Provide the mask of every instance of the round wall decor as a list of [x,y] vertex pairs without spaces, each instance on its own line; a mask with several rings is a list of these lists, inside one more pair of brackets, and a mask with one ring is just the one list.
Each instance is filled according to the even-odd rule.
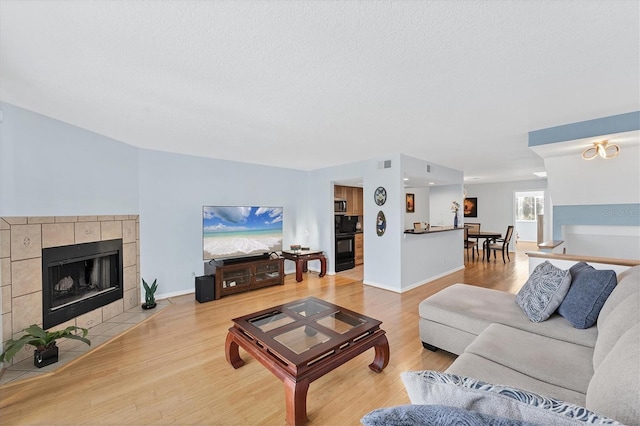
[[376,222],[376,231],[378,236],[382,236],[385,232],[386,228],[386,219],[384,213],[380,210],[377,215]]
[[378,187],[375,191],[374,195],[374,199],[377,205],[381,206],[385,204],[387,198],[387,194],[386,191],[384,187]]

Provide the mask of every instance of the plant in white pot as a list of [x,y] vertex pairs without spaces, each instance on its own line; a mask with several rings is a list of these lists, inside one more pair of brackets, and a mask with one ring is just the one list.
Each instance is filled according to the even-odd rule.
[[157,289],[157,280],[156,278],[150,287],[143,278],[142,281],[145,291],[145,303],[141,305],[143,309],[151,309],[156,307],[155,297],[154,295]]
[[[56,344],[56,339],[67,338],[81,341],[89,345],[91,344],[90,340],[86,338],[88,329],[75,326],[70,326],[62,330],[52,331],[46,331],[36,324],[33,324],[23,330],[27,333],[17,340],[10,339],[6,342],[4,351],[0,356],[0,362],[9,361],[26,345],[30,345],[35,347],[34,354],[34,365],[40,368],[58,361],[58,348]],[[76,334],[77,331],[81,331],[81,334]]]

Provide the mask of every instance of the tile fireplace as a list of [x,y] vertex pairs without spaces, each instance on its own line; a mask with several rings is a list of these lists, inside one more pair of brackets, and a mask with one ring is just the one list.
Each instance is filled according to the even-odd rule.
[[[47,328],[59,329],[72,325],[87,328],[91,328],[139,305],[141,293],[139,259],[139,215],[100,215],[92,216],[0,217],[0,274],[2,341],[21,336],[24,328],[35,323]],[[13,358],[15,363],[34,355],[25,349]],[[85,248],[88,252],[80,253]]]

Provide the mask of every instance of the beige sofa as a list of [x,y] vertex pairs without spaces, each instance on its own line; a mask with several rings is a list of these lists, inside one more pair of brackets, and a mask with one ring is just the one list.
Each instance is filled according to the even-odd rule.
[[[640,425],[640,266],[636,266],[618,274],[618,283],[602,307],[595,326],[587,329],[577,329],[556,313],[547,320],[539,323],[531,322],[515,302],[514,294],[462,284],[456,284],[437,293],[419,304],[419,326],[421,339],[425,348],[433,350],[439,348],[459,355],[446,372],[487,382],[522,389],[580,406],[599,414],[629,425]],[[415,392],[407,387],[413,403],[426,404]]]

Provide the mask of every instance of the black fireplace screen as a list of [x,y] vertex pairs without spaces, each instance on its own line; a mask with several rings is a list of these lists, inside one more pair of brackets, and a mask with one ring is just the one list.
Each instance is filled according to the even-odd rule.
[[43,249],[43,318],[44,328],[48,328],[105,305],[122,298],[123,294],[122,271],[122,239]]

